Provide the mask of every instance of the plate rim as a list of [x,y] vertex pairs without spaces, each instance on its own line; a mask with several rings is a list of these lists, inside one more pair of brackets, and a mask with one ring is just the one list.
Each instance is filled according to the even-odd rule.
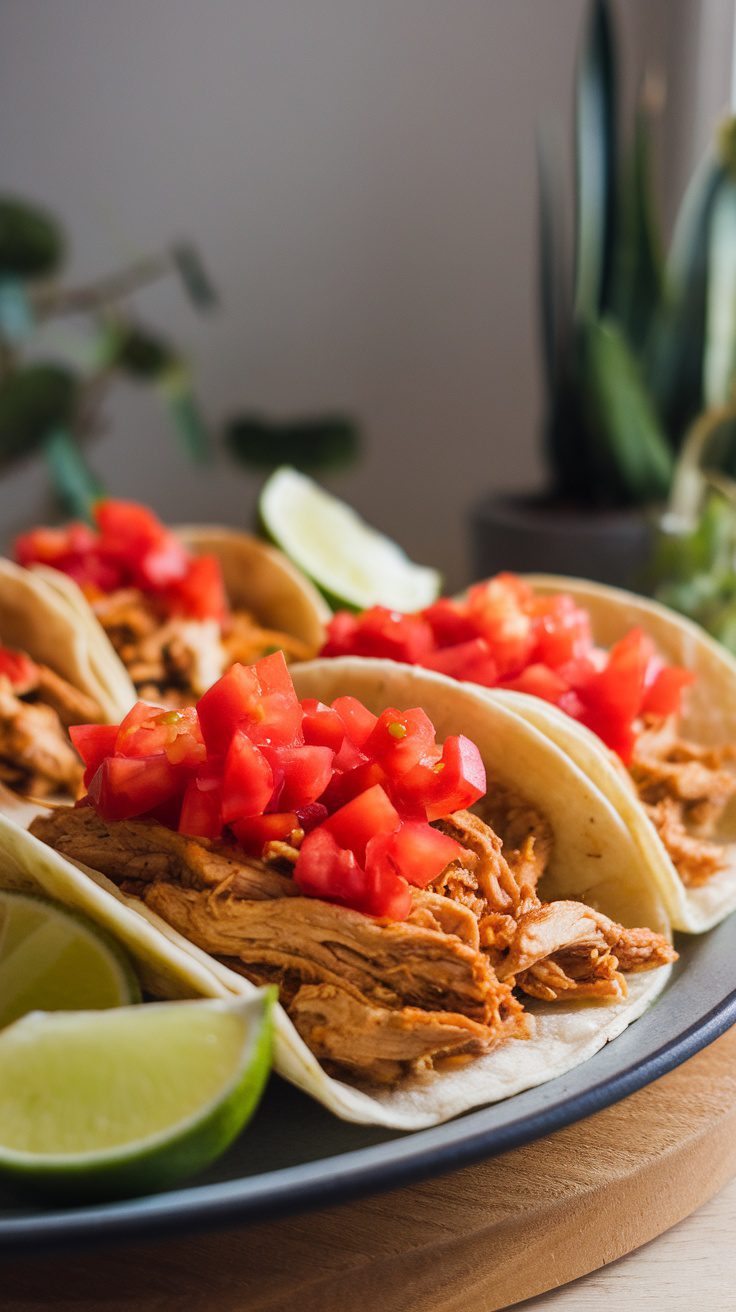
[[[258,1224],[396,1189],[509,1152],[587,1118],[654,1082],[711,1044],[736,1023],[736,987],[687,1028],[613,1074],[499,1126],[482,1124],[489,1108],[479,1108],[444,1124],[419,1130],[396,1139],[236,1179],[202,1185],[193,1184],[174,1190],[111,1203],[86,1205],[0,1219],[0,1257],[31,1251],[43,1252],[82,1247],[92,1238],[111,1244],[140,1239]],[[553,1090],[556,1079],[543,1086]]]

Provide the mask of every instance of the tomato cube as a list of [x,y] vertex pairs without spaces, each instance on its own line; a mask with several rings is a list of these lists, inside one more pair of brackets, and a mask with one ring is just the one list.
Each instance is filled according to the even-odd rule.
[[338,712],[316,699],[304,699],[301,703],[304,718],[302,724],[305,744],[330,747],[334,752],[338,752],[342,746],[345,736],[345,727]]
[[361,864],[365,859],[366,845],[376,833],[389,832],[397,828],[401,818],[381,785],[375,785],[357,796],[332,814],[321,827],[333,836],[340,847],[350,849]]
[[178,832],[191,836],[215,840],[221,837],[222,823],[222,785],[217,779],[205,777],[190,779],[184,794],[178,825]]
[[223,792],[222,815],[225,823],[263,813],[271,799],[274,785],[273,773],[270,765],[261,751],[242,730],[238,730],[233,737],[226,755],[223,776]]
[[270,805],[275,809],[286,811],[308,806],[319,798],[331,782],[334,753],[329,747],[301,746],[294,747],[273,747],[265,746],[261,749],[273,772],[273,793]]
[[407,880],[411,884],[424,888],[445,871],[450,864],[466,855],[465,849],[457,841],[433,828],[425,821],[410,821],[402,821],[398,829],[390,833],[377,834],[367,843],[365,867],[368,874],[376,870],[390,870]]
[[357,699],[351,696],[343,696],[332,702],[332,709],[336,711],[343,723],[348,741],[361,750],[377,723],[377,717],[371,712]]
[[287,841],[294,830],[300,827],[297,815],[293,812],[275,812],[264,815],[253,816],[235,821],[230,825],[238,842],[249,854],[260,857],[266,844],[272,841]]
[[89,782],[88,795],[99,814],[106,820],[122,820],[144,815],[163,804],[181,797],[188,781],[187,772],[171,764],[164,753],[140,759],[121,757],[106,757]]
[[369,760],[378,762],[392,779],[405,774],[425,756],[436,750],[435,730],[431,720],[421,708],[414,708],[403,712],[389,708],[382,712],[363,749]]

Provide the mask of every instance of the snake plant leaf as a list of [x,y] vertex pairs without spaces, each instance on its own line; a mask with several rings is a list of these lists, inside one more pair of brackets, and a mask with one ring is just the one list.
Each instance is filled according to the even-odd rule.
[[285,421],[271,420],[259,415],[248,415],[235,417],[226,425],[225,444],[231,455],[239,462],[256,469],[273,468],[288,464],[303,471],[311,471],[345,466],[357,457],[360,447],[360,436],[358,426],[351,418],[337,414]]
[[659,415],[676,450],[680,448],[690,423],[703,408],[704,396],[703,360],[706,336],[708,271],[712,221],[715,205],[726,175],[720,163],[709,153],[701,162],[688,185],[677,219],[665,271],[665,299],[653,328],[647,351],[646,370]]
[[612,320],[592,321],[580,325],[578,337],[578,354],[580,381],[589,429],[596,437],[595,458],[599,485],[608,486],[628,502],[643,504],[664,499],[670,484],[673,467],[673,457],[643,381],[638,365],[619,327]]
[[538,209],[538,263],[543,355],[549,402],[553,400],[556,387],[562,374],[569,343],[569,327],[571,316],[571,298],[568,292],[568,272],[566,259],[563,184],[564,175],[561,146],[557,134],[546,128],[541,128],[537,135]]
[[617,116],[615,58],[611,20],[608,0],[592,0],[589,14],[587,36],[578,65],[576,107],[576,236],[575,263],[575,311],[578,319],[592,318],[606,310],[609,305],[615,235]]
[[55,218],[39,207],[11,196],[0,196],[0,278],[11,277],[26,279],[48,278],[59,269],[65,254],[65,239],[63,231]]
[[199,251],[192,243],[180,242],[171,248],[171,258],[192,303],[196,309],[206,311],[215,308],[219,302],[218,293]]
[[64,428],[56,428],[46,438],[43,444],[43,452],[53,488],[63,510],[66,515],[92,523],[92,508],[104,491],[102,483],[89,466],[79,445],[69,430]]
[[704,401],[708,407],[725,405],[732,391],[736,361],[736,185],[727,174],[718,190],[713,203],[708,248],[706,316],[703,370]]
[[53,429],[70,427],[75,413],[79,391],[79,380],[70,370],[55,364],[36,363],[21,366],[6,374],[0,381],[0,465],[6,465],[31,453],[40,446]]
[[636,353],[641,352],[648,340],[657,314],[662,303],[664,290],[664,260],[660,231],[655,210],[652,180],[651,155],[651,122],[643,93],[636,113],[632,149],[624,168],[620,191],[620,215],[614,274],[611,293],[611,309]]

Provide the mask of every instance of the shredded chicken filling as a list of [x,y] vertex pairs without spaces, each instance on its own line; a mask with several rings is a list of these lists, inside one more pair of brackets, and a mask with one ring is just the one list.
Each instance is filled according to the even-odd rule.
[[100,719],[100,712],[96,703],[46,666],[36,664],[22,685],[14,687],[6,676],[0,676],[0,781],[12,789],[39,797],[61,792],[76,796],[82,782],[83,768],[64,730],[71,724]]
[[236,662],[251,664],[270,652],[281,648],[288,660],[304,660],[314,655],[312,649],[293,636],[264,627],[245,611],[236,610],[230,614],[223,628],[214,620],[197,620],[169,616],[160,602],[132,587],[95,598],[93,609],[142,698],[175,706],[189,704],[206,691],[229,666]]
[[509,1038],[527,1038],[532,1024],[521,999],[524,993],[546,1002],[563,997],[615,1000],[626,995],[624,972],[653,969],[675,958],[665,938],[647,929],[626,929],[579,902],[541,902],[535,889],[552,840],[548,825],[527,808],[528,831],[524,837],[518,815],[509,826],[512,842],[507,861],[500,838],[480,817],[460,811],[439,825],[463,844],[467,853],[426,890],[413,889],[411,914],[402,922],[380,921],[332,903],[302,896],[290,875],[301,835],[292,834],[292,843],[271,845],[260,862],[245,857],[237,848],[189,838],[146,821],[103,822],[91,807],[57,811],[34,821],[31,831],[68,857],[101,871],[189,940],[256,983],[277,982],[287,1014],[314,1053],[330,1071],[370,1083],[394,1083],[404,1075],[471,1059]]
[[642,804],[657,830],[684,884],[693,888],[703,884],[724,867],[726,856],[723,845],[715,838],[717,827],[729,802],[736,792],[736,773],[732,765],[736,759],[736,746],[703,747],[678,737],[674,721],[658,722],[650,721],[638,739],[630,767],[630,772]]

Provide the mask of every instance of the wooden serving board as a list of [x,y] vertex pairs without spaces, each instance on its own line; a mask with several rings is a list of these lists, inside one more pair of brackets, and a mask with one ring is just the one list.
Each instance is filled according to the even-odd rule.
[[676,1223],[717,1192],[736,1171],[736,1027],[703,1052],[662,1079],[603,1112],[534,1144],[459,1172],[348,1205],[259,1226],[64,1254],[6,1259],[0,1262],[0,1308],[5,1312],[132,1310],[151,1312],[399,1312],[491,1312],[566,1283],[634,1249]]

